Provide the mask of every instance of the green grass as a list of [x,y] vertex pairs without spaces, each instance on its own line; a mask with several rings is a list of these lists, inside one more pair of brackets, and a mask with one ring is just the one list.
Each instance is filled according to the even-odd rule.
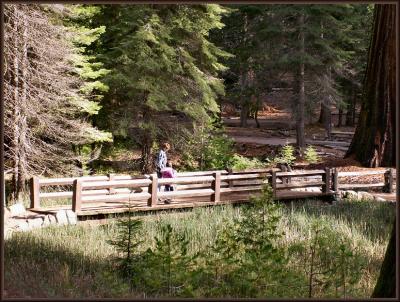
[[[17,233],[5,242],[5,288],[9,296],[17,297],[98,298],[143,298],[143,292],[130,292],[128,287],[117,274],[112,261],[116,254],[114,247],[108,244],[108,240],[117,238],[116,220],[110,220],[107,224],[99,225],[80,224],[75,226],[51,227],[23,233]],[[309,201],[304,203],[294,203],[281,208],[282,219],[279,223],[279,229],[286,232],[279,244],[290,248],[301,242],[307,242],[313,222],[328,224],[332,230],[340,236],[350,239],[354,250],[365,260],[362,277],[350,292],[353,297],[369,297],[376,282],[385,251],[395,213],[394,204],[367,202],[349,202],[330,205]],[[205,246],[213,244],[218,230],[222,228],[224,223],[240,216],[244,205],[198,208],[188,211],[161,212],[143,216],[143,238],[145,242],[142,249],[155,246],[154,237],[159,234],[161,225],[170,224],[179,232],[184,232],[189,240],[189,255],[202,250]],[[281,296],[289,298],[304,295],[301,290],[288,288]],[[294,272],[302,265],[300,259],[292,258],[290,263]],[[328,293],[320,292],[319,297],[330,297]]]

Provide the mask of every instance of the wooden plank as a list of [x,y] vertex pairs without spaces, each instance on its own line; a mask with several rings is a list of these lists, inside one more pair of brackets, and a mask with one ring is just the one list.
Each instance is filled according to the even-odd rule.
[[133,180],[116,180],[112,181],[90,182],[84,182],[83,181],[82,186],[84,190],[93,189],[108,189],[111,187],[115,188],[120,187],[140,187],[148,185],[152,182],[148,179],[135,179]]
[[73,192],[71,191],[63,191],[61,192],[52,192],[40,193],[40,198],[50,198],[54,199],[61,198],[72,198],[73,194]]
[[314,175],[320,175],[325,174],[325,170],[304,170],[300,171],[298,170],[294,170],[296,171],[288,172],[276,172],[276,176],[278,177],[287,176],[297,176]]
[[[202,183],[200,184],[190,184],[176,185],[176,189],[179,190],[190,190],[195,189],[210,188],[210,183]],[[222,182],[221,180],[221,187],[225,187],[229,185],[229,183],[227,182]]]
[[[85,182],[91,182],[106,181],[108,180],[108,176],[86,176],[82,177],[78,177],[58,178],[40,178],[39,182],[41,186],[60,185],[72,185],[74,180],[76,179],[80,179]],[[144,179],[149,178],[145,176],[141,176],[119,175],[115,175],[115,180],[129,180],[140,179]]]
[[384,169],[386,170],[380,170],[366,171],[342,172],[338,172],[338,176],[341,177],[361,176],[376,175],[383,174],[388,170]]
[[[239,180],[235,182],[235,186],[243,186],[256,185],[260,185],[269,183],[268,180],[269,179],[262,179],[256,178],[258,179],[244,180]],[[223,185],[223,183],[220,184]]]
[[81,209],[81,204],[82,184],[82,180],[78,179],[75,179],[73,183],[73,188],[72,207],[72,211],[78,214]]
[[107,195],[95,196],[86,196],[81,198],[81,199],[83,203],[98,202],[116,202],[127,201],[125,202],[132,201],[138,201],[140,200],[145,201],[152,197],[149,193],[145,192],[140,193],[120,194]]
[[150,196],[148,199],[148,206],[153,207],[157,204],[158,196],[158,179],[157,174],[152,174],[150,177],[151,184],[150,182],[148,190],[149,194],[150,192]]
[[239,192],[248,191],[260,191],[262,188],[262,186],[253,186],[249,187],[241,187],[225,188],[221,188],[221,193]]
[[386,184],[382,182],[380,183],[375,183],[365,184],[367,183],[359,184],[361,183],[355,184],[339,184],[338,188],[341,189],[361,188],[371,188],[384,187],[385,185]]
[[[159,210],[189,208],[204,206],[212,206],[225,204],[246,203],[250,202],[248,198],[249,194],[243,195],[239,195],[239,193],[234,192],[233,197],[226,193],[230,199],[224,199],[217,203],[211,201],[204,197],[197,197],[192,201],[173,202],[172,204],[158,204],[153,207],[147,206],[145,202],[134,205],[134,207],[130,209],[136,212],[143,212],[157,210]],[[117,205],[96,203],[94,204],[83,204],[82,209],[77,215],[80,217],[102,214],[126,213],[129,209],[125,202]],[[304,192],[280,191],[277,197],[280,200],[286,200],[323,197],[332,195],[333,193],[327,194],[312,192]],[[58,206],[50,208],[34,210],[35,212],[46,213],[54,213],[60,209],[67,209],[67,206]],[[259,193],[250,193],[253,195],[257,195]]]
[[[54,199],[61,198],[72,198],[74,192],[70,191],[63,191],[61,192],[52,192],[40,193],[40,198],[50,198]],[[82,191],[82,196],[89,196],[104,195],[109,193],[110,192],[106,189],[103,189],[99,190],[88,190]],[[121,193],[129,193],[132,191],[130,190],[126,188],[127,189],[114,189],[116,194]],[[147,186],[146,189],[147,191]]]
[[258,174],[245,174],[227,175],[223,175],[221,176],[221,180],[232,180],[249,179],[258,178],[271,177],[271,174],[265,174],[265,175],[261,173],[256,173]]
[[162,198],[186,197],[192,197],[207,196],[211,196],[214,192],[214,190],[210,189],[199,189],[201,190],[197,190],[177,191],[173,191],[163,192],[159,192],[159,197]]
[[[191,202],[176,204],[160,204],[153,207],[144,206],[142,207],[134,207],[132,210],[135,212],[144,212],[158,210],[178,209],[189,208],[202,207],[220,205],[242,203],[247,203],[250,201],[241,199],[242,200],[222,201],[216,203],[207,201],[201,202]],[[78,212],[78,217],[91,216],[101,214],[116,214],[121,213],[128,212],[128,207],[120,207],[118,208],[110,208],[112,209],[106,208],[107,209],[100,208],[96,209],[84,208],[79,214]]]
[[276,188],[282,190],[280,189],[298,188],[315,187],[319,187],[325,184],[325,182],[321,181],[317,181],[319,182],[293,182],[286,184],[278,184],[277,183]]
[[211,176],[216,172],[220,172],[221,174],[228,173],[227,170],[216,170],[212,171],[204,171],[186,172],[179,172],[177,173],[177,177],[185,177],[202,176]]
[[213,197],[213,201],[215,202],[219,202],[220,200],[221,181],[221,173],[219,172],[215,172],[214,175],[214,180],[212,184],[212,188],[214,192]]
[[256,168],[252,169],[236,170],[231,170],[232,172],[232,174],[238,174],[255,173],[264,173],[271,174],[273,170],[274,171],[280,171],[279,169],[275,168]]
[[79,177],[59,178],[47,178],[49,179],[44,178],[40,179],[39,182],[41,186],[56,185],[72,185],[74,180],[79,179],[83,181],[99,181],[106,180],[109,178],[106,176],[90,176],[86,177]]
[[32,177],[30,181],[30,208],[34,209],[35,208],[40,208],[40,187],[39,178],[37,177]]
[[160,185],[169,184],[181,184],[194,183],[209,182],[211,183],[214,179],[214,177],[212,176],[199,176],[197,177],[190,177],[170,178],[161,178],[159,179],[159,183]]

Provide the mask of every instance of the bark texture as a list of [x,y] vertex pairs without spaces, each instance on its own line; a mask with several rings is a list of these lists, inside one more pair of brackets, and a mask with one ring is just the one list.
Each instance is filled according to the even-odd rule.
[[385,256],[381,269],[379,277],[373,293],[372,298],[396,298],[396,236],[396,223],[394,223],[392,231],[388,246],[386,251]]
[[396,42],[395,37],[396,27],[396,5],[386,4],[384,5],[376,5],[374,15],[374,30],[370,48],[366,73],[362,103],[359,119],[353,140],[346,156],[354,156],[358,160],[366,167],[395,166],[396,148],[395,144],[396,80]]
[[[296,116],[296,143],[298,148],[301,149],[305,147],[305,135],[304,128],[305,94],[305,66],[304,62],[300,62],[299,66],[298,77],[298,100]],[[300,54],[304,56],[305,50],[305,38],[304,31],[300,30],[299,38],[300,40]],[[303,29],[304,23],[304,14],[300,14],[299,19],[299,27]]]

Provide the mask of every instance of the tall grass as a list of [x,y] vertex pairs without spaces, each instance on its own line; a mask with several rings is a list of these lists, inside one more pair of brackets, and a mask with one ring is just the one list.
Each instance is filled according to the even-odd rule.
[[[130,292],[129,288],[117,273],[112,260],[116,254],[114,247],[107,242],[116,237],[118,231],[115,220],[110,220],[107,224],[99,225],[80,224],[75,226],[53,227],[35,230],[25,233],[16,233],[5,242],[5,282],[6,294],[10,297],[106,298],[143,298],[142,292]],[[377,279],[389,237],[395,211],[393,204],[368,202],[350,202],[328,205],[309,201],[302,203],[293,203],[280,209],[282,216],[278,228],[285,233],[279,244],[288,248],[302,242],[307,242],[313,223],[328,224],[330,228],[340,236],[350,239],[353,248],[365,261],[362,277],[352,292],[353,297],[369,297]],[[159,236],[161,227],[169,224],[178,232],[184,233],[189,240],[188,253],[193,254],[214,243],[217,233],[226,222],[241,216],[245,205],[198,208],[188,211],[161,212],[143,217],[143,237],[145,241],[142,248],[144,250],[155,245],[154,237]],[[299,292],[294,289],[288,289],[286,293],[280,293],[280,296],[289,298],[298,296]],[[299,259],[292,259],[290,264],[294,271],[300,267]],[[321,297],[330,295],[322,292]]]

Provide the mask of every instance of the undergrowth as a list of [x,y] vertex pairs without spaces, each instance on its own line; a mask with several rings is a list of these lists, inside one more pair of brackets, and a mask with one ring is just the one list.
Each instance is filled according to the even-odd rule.
[[124,275],[120,269],[124,264],[116,259],[124,259],[124,244],[121,249],[109,242],[116,241],[121,234],[121,220],[112,220],[102,225],[83,224],[74,226],[50,227],[23,233],[16,233],[5,241],[5,293],[13,297],[102,298],[197,297],[226,297],[345,298],[366,298],[370,296],[377,279],[389,236],[395,210],[392,204],[368,202],[345,202],[331,205],[310,201],[279,206],[267,200],[255,199],[251,205],[196,208],[190,211],[160,212],[156,214],[143,216],[133,215],[130,221],[142,221],[130,230],[136,235],[131,251],[132,260]]

